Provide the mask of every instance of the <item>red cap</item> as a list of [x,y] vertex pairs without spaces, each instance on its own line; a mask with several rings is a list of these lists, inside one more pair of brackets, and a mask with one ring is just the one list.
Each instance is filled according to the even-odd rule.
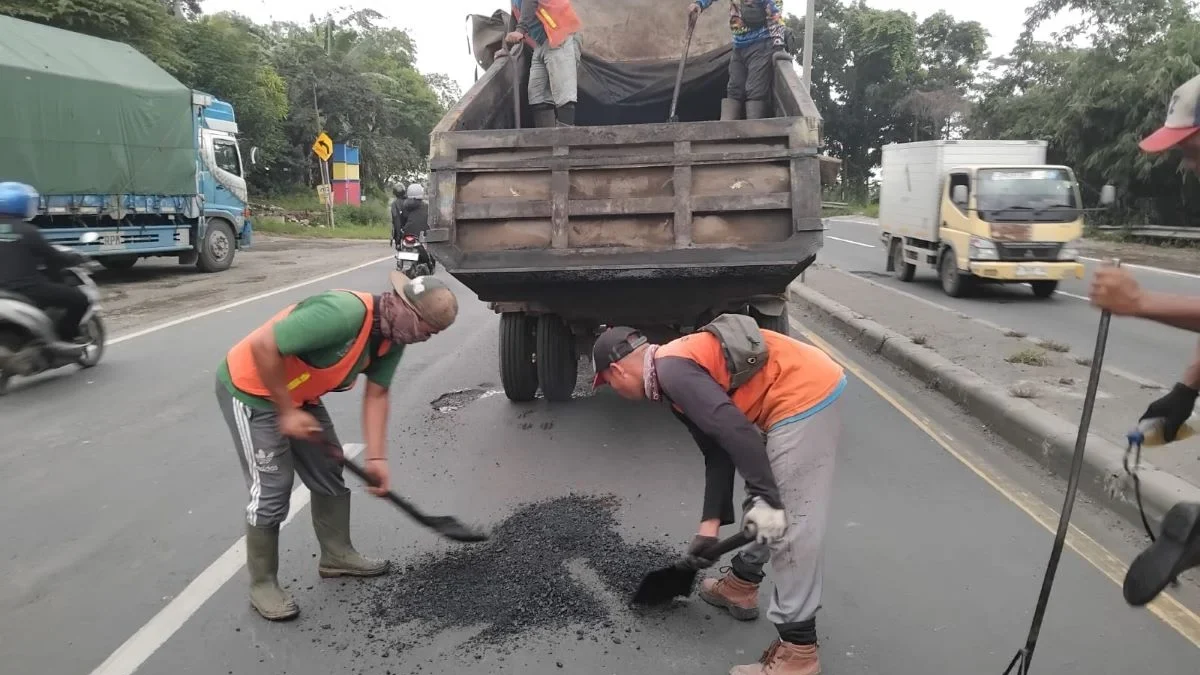
[[1163,126],[1148,136],[1139,143],[1139,147],[1146,153],[1159,153],[1171,149],[1200,131],[1200,75],[1186,82],[1174,91],[1168,108],[1166,120]]

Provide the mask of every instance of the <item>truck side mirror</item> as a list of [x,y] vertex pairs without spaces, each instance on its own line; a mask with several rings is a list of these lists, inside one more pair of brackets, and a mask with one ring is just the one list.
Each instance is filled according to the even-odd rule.
[[250,161],[251,165],[257,165],[258,161],[257,162],[259,150],[258,146],[251,147],[250,156]]
[[952,188],[952,200],[956,205],[965,206],[968,201],[968,188],[964,185],[957,185]]
[[1116,202],[1116,187],[1110,184],[1108,184],[1103,186],[1100,195],[1100,204],[1103,206],[1110,206]]

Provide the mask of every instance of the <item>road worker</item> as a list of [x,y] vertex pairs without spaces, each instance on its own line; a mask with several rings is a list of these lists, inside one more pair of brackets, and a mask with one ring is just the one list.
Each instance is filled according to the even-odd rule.
[[692,435],[706,459],[706,479],[701,522],[686,559],[699,570],[716,564],[702,556],[703,549],[717,541],[719,527],[735,522],[733,499],[735,471],[745,479],[744,523],[753,525],[757,541],[738,552],[725,576],[703,580],[700,597],[743,621],[758,617],[758,591],[768,559],[772,564],[775,587],[766,616],[779,634],[758,663],[733,667],[730,675],[816,675],[821,672],[814,619],[821,602],[823,547],[836,453],[841,431],[839,404],[846,380],[842,367],[819,349],[774,332],[759,329],[749,317],[723,314],[702,330],[663,345],[653,345],[637,330],[626,327],[609,328],[597,340],[593,349],[596,388],[606,383],[625,399],[667,402]]
[[[788,51],[787,28],[782,9],[783,0],[730,0],[730,27],[733,38],[733,51],[730,63],[726,98],[721,101],[721,120],[757,119],[771,117],[771,94],[775,60],[792,60]],[[696,0],[688,7],[693,21],[702,12],[714,4],[715,0]]]
[[391,289],[379,296],[364,292],[344,290],[325,291],[286,308],[234,346],[218,368],[216,397],[233,439],[248,489],[249,502],[245,509],[247,566],[250,577],[250,603],[259,614],[270,620],[293,619],[299,612],[298,606],[277,580],[279,527],[287,514],[295,473],[311,492],[311,518],[321,553],[317,569],[321,577],[370,577],[387,573],[389,562],[365,558],[354,549],[350,537],[350,493],[342,477],[342,466],[329,452],[341,445],[321,397],[330,392],[350,390],[360,374],[368,378],[363,399],[363,434],[366,444],[366,471],[376,486],[370,490],[380,496],[390,488],[386,440],[390,383],[406,345],[422,342],[451,326],[459,309],[453,292],[437,277],[417,277],[411,281],[399,271],[390,273]]
[[573,126],[575,122],[575,108],[578,101],[578,71],[581,55],[581,48],[578,33],[582,25],[569,0],[512,0],[512,14],[519,24],[505,38],[506,46],[524,42],[532,49],[528,86],[528,97],[535,127]]

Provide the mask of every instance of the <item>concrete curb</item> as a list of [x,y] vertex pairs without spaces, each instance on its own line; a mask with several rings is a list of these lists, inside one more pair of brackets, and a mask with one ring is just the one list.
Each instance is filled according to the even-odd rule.
[[[1045,411],[1028,401],[1010,396],[1005,389],[950,361],[930,349],[914,344],[910,339],[875,322],[796,281],[789,288],[789,298],[805,309],[826,317],[859,348],[882,356],[960,406],[998,435],[1062,478],[1069,474],[1078,425]],[[1123,470],[1124,448],[1090,433],[1079,487],[1093,499],[1141,528],[1132,483]],[[1156,530],[1163,515],[1178,501],[1200,501],[1200,488],[1144,461],[1139,472],[1143,502],[1149,519]]]

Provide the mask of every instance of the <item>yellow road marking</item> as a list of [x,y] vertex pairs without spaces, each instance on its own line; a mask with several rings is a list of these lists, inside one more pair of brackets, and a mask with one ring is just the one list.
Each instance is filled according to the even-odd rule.
[[[899,401],[896,395],[857,364],[827,342],[793,321],[791,326],[815,345],[828,353],[952,456],[1050,532],[1057,532],[1059,513],[1010,479],[995,471],[989,470],[985,463],[966,456],[951,445],[953,439],[927,418],[918,414]],[[1121,560],[1077,527],[1071,524],[1066,543],[1069,548],[1087,561],[1117,585],[1122,586],[1127,567]],[[1146,608],[1194,645],[1200,648],[1200,617],[1165,591]]]

